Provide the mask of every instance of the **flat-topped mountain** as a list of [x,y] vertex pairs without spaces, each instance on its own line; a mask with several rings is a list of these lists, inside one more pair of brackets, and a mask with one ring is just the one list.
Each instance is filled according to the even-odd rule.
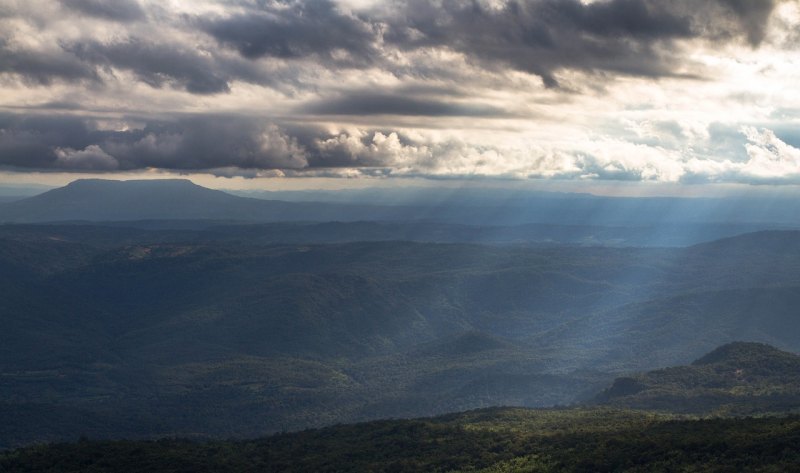
[[627,377],[617,378],[611,387],[598,396],[598,402],[618,407],[663,410],[694,413],[724,413],[747,414],[762,412],[782,412],[800,409],[800,356],[760,343],[733,342],[722,346],[695,361],[691,365],[662,369]]
[[0,221],[16,222],[66,221],[73,220],[96,221],[111,221],[153,219],[240,219],[251,220],[282,216],[289,221],[293,205],[283,202],[258,200],[234,196],[221,191],[209,189],[181,179],[119,181],[94,179],[82,179],[35,196],[0,206]]
[[197,185],[185,179],[118,180],[82,179],[32,197],[0,205],[0,222],[15,223],[81,221],[98,222],[156,220],[205,220],[255,222],[291,222],[381,220],[388,218],[384,207],[350,204],[332,204],[321,202],[289,202],[241,197]]

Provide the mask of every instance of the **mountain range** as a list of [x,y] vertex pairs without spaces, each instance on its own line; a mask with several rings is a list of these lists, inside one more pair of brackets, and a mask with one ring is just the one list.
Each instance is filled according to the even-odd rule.
[[[760,230],[800,228],[791,206],[783,201],[757,204],[747,203],[730,208],[725,203],[706,199],[648,198],[612,198],[579,194],[535,193],[516,195],[501,190],[477,192],[477,196],[464,192],[402,191],[393,199],[382,199],[374,192],[330,191],[326,193],[282,193],[266,194],[295,200],[270,200],[240,196],[199,186],[187,180],[135,180],[123,181],[85,179],[30,197],[0,204],[0,223],[115,223],[119,227],[153,230],[213,229],[219,239],[241,239],[244,232],[248,239],[258,238],[261,243],[331,242],[392,240],[500,244],[563,244],[593,246],[684,246]],[[654,216],[674,216],[653,220]],[[313,201],[301,196],[326,200]]]

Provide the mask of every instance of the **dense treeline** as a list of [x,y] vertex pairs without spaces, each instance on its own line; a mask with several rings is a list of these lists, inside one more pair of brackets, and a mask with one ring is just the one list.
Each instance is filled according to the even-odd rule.
[[787,417],[690,420],[631,411],[599,410],[556,410],[491,409],[422,420],[393,420],[341,426],[274,436],[252,441],[197,442],[185,440],[79,442],[25,448],[0,455],[0,472],[201,472],[205,471],[224,472],[339,472],[384,471],[388,472],[453,471],[633,472],[652,471],[796,471],[800,466],[800,416]]

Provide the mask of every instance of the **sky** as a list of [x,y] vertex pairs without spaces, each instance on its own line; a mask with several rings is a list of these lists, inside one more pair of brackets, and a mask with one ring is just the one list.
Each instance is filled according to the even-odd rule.
[[230,188],[316,188],[403,185],[449,186],[477,182],[593,192],[694,194],[723,189],[772,189],[798,191],[800,177],[800,0],[518,0],[297,1],[289,0],[0,0],[0,183],[61,183],[82,177],[192,177],[196,182]]

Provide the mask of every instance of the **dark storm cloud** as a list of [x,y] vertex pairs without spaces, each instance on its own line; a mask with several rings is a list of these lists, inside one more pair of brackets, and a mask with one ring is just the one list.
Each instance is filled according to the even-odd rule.
[[170,121],[150,121],[141,129],[108,134],[99,145],[109,154],[118,160],[122,169],[158,168],[180,170],[210,169],[221,167],[235,167],[249,169],[304,168],[306,163],[302,148],[295,139],[276,126],[254,118],[234,116],[189,116]]
[[[167,86],[182,89],[194,94],[212,94],[230,92],[230,82],[234,80],[279,88],[297,85],[297,79],[291,70],[267,70],[252,61],[238,57],[235,53],[225,55],[212,50],[204,50],[194,44],[186,44],[176,40],[143,39],[135,36],[120,37],[105,41],[94,39],[90,36],[86,39],[69,41],[59,39],[47,49],[34,49],[21,45],[26,42],[24,37],[16,38],[14,29],[0,33],[0,75],[5,74],[33,84],[49,85],[55,82],[70,82],[89,81],[99,84],[113,76],[115,70],[132,72],[136,79],[155,88]],[[101,2],[72,3],[68,6],[83,10],[88,5],[97,6],[99,16]],[[131,15],[122,15],[135,7],[129,5],[125,7],[119,4],[118,19],[135,17]],[[108,2],[108,8],[118,8],[113,2]],[[124,27],[120,33],[128,31]]]
[[0,38],[0,72],[21,78],[26,81],[42,85],[50,85],[54,80],[73,81],[89,80],[94,81],[100,81],[95,68],[78,60],[73,56],[59,48],[54,51],[34,51],[14,46],[8,41]]
[[[720,118],[729,129],[709,130],[712,145],[705,146],[678,114],[657,114],[673,104],[681,111],[685,91],[673,81],[656,82],[660,77],[707,77],[690,98],[719,83],[721,94],[739,90],[741,82],[726,81],[731,69],[710,70],[712,61],[693,62],[698,51],[732,61],[751,57],[745,46],[757,47],[769,36],[767,56],[787,40],[786,14],[775,15],[775,35],[766,35],[777,0],[598,0],[587,4],[578,0],[524,0],[508,1],[414,0],[370,3],[372,7],[356,8],[331,0],[222,0],[216,3],[160,4],[93,0],[0,2],[0,83],[10,85],[6,109],[18,114],[0,115],[0,167],[15,169],[94,171],[156,169],[259,174],[259,170],[344,173],[340,168],[372,167],[378,173],[435,175],[593,176],[598,179],[677,179],[683,165],[696,175],[748,172],[743,163],[764,164],[747,154],[762,142],[743,136],[728,103],[720,103]],[[620,76],[643,77],[631,92],[607,86],[609,110],[596,110],[602,86]],[[701,156],[722,156],[731,162],[706,165],[681,161],[684,151]],[[629,106],[639,106],[661,91],[682,97],[655,97],[652,111],[628,114]],[[617,127],[603,128],[617,112],[621,115]],[[543,91],[532,77],[539,76],[551,91]],[[164,92],[174,89],[211,98]],[[481,120],[509,116],[514,122]],[[783,74],[777,64],[769,76]]]
[[[305,67],[362,69],[374,67],[402,76],[464,80],[463,71],[438,63],[435,54],[427,58],[402,57],[403,53],[450,51],[462,53],[470,63],[499,73],[508,68],[539,75],[547,87],[558,87],[558,75],[564,69],[659,78],[686,74],[687,61],[680,42],[699,38],[719,42],[744,40],[755,47],[763,40],[775,0],[713,0],[698,2],[691,0],[607,0],[584,4],[577,0],[547,0],[509,1],[497,7],[483,6],[480,2],[414,0],[385,4],[354,14],[328,0],[312,1],[284,0],[271,2],[238,2],[230,15],[157,17],[164,23],[164,36],[145,39],[129,25],[122,25],[115,39],[98,40],[88,31],[83,40],[58,40],[47,49],[33,50],[13,46],[15,30],[9,30],[0,44],[0,73],[11,74],[42,85],[56,81],[99,80],[99,71],[128,70],[139,80],[157,88],[167,85],[198,94],[227,93],[235,80],[280,88],[281,84],[299,84]],[[145,18],[139,3],[102,0],[63,0],[62,5],[80,14],[123,22]],[[172,28],[205,33],[229,51],[203,46],[203,41],[186,43],[183,36],[166,34]],[[399,114],[412,114],[414,105],[389,103],[383,98],[385,108],[397,108]],[[278,58],[285,68],[278,72],[263,63],[262,58]],[[332,103],[330,107],[359,109],[358,104]],[[362,107],[368,111],[379,106],[363,102]],[[470,114],[454,109],[442,114]],[[429,114],[436,115],[433,104]]]
[[[372,175],[392,175],[398,168],[401,175],[450,177],[471,175],[475,160],[495,160],[502,166],[504,157],[488,147],[474,146],[459,140],[431,142],[387,129],[353,130],[334,133],[314,125],[283,124],[257,118],[229,115],[199,115],[175,117],[171,120],[132,118],[130,124],[145,123],[136,127],[124,127],[119,131],[104,129],[102,120],[71,116],[25,116],[0,114],[0,168],[20,171],[29,170],[88,172],[127,171],[153,168],[181,172],[207,172],[220,175],[258,176],[262,170],[280,170],[288,176],[337,176],[343,167]],[[797,183],[796,162],[800,157],[800,151],[788,146],[769,131],[752,128],[745,131],[749,146],[744,160],[672,162],[680,170],[660,169],[658,159],[640,160],[577,151],[561,155],[562,166],[551,167],[548,163],[548,155],[534,152],[521,170],[533,177],[588,178],[604,180],[661,180],[664,172],[676,172],[675,176],[683,182]],[[775,173],[773,169],[776,162],[793,171],[783,175]],[[446,157],[466,162],[466,166],[452,168]],[[715,137],[731,131],[726,129],[713,132]]]
[[412,97],[369,93],[367,94],[356,94],[335,98],[316,101],[302,108],[303,112],[325,115],[397,115],[420,116],[473,116],[478,117],[507,116],[507,113],[499,109],[485,105],[475,104],[466,105],[443,102],[431,99],[416,99]]
[[[358,66],[376,65],[391,68],[384,59],[394,51],[415,51],[440,48],[459,52],[491,69],[499,65],[539,75],[549,88],[558,85],[556,73],[563,69],[606,72],[647,77],[660,77],[684,74],[679,70],[683,59],[677,41],[702,38],[712,41],[730,41],[743,38],[755,47],[763,40],[768,20],[776,2],[768,0],[714,0],[703,2],[684,0],[608,0],[584,4],[577,0],[549,0],[509,1],[499,7],[488,7],[476,1],[446,1],[413,0],[381,5],[357,16],[340,10],[330,1],[310,2],[287,1],[259,4],[244,13],[196,20],[200,28],[248,59],[271,57],[292,60],[312,58],[331,64]],[[414,73],[413,68],[399,73]]]
[[98,18],[122,22],[127,22],[141,20],[145,17],[144,11],[136,0],[59,0],[64,7],[74,10],[83,14]]
[[539,75],[547,86],[557,86],[556,71],[563,69],[609,72],[649,77],[674,76],[682,60],[676,41],[703,38],[714,41],[724,41],[743,36],[754,46],[763,39],[767,21],[774,7],[773,1],[723,0],[700,2],[677,0],[610,0],[584,4],[577,0],[510,1],[498,8],[485,7],[476,2],[445,1],[440,4],[422,0],[406,2],[402,13],[391,18],[383,38],[386,43],[405,50],[436,47],[450,48],[487,64],[503,64],[512,68]]
[[24,116],[5,114],[0,117],[0,166],[22,169],[63,169],[104,171],[109,169],[130,170],[155,168],[185,171],[221,168],[264,169],[303,169],[313,167],[330,167],[378,164],[368,157],[346,156],[336,149],[325,150],[321,143],[330,138],[329,134],[314,126],[278,125],[267,121],[246,117],[226,115],[205,115],[180,117],[172,120],[148,120],[143,127],[120,131],[98,129],[95,120],[73,116]]
[[374,46],[376,35],[373,24],[341,11],[329,0],[321,0],[309,2],[291,0],[283,2],[265,3],[259,8],[245,13],[224,17],[197,19],[197,25],[222,43],[234,48],[247,58],[275,57],[283,59],[318,58],[327,62],[347,64],[370,63],[377,52]]
[[36,116],[24,117],[13,115],[1,115],[0,120],[0,165],[24,168],[51,168],[57,159],[55,152],[56,147],[77,148],[82,149],[91,144],[94,138],[84,121],[68,117],[46,117]]
[[192,93],[203,94],[227,92],[229,88],[227,71],[221,70],[213,59],[194,49],[185,48],[179,45],[157,44],[147,41],[132,38],[125,41],[104,44],[104,43],[89,41],[73,44],[67,47],[74,55],[86,63],[105,68],[111,67],[131,71],[143,82],[153,87],[161,87],[166,84],[173,84]]

